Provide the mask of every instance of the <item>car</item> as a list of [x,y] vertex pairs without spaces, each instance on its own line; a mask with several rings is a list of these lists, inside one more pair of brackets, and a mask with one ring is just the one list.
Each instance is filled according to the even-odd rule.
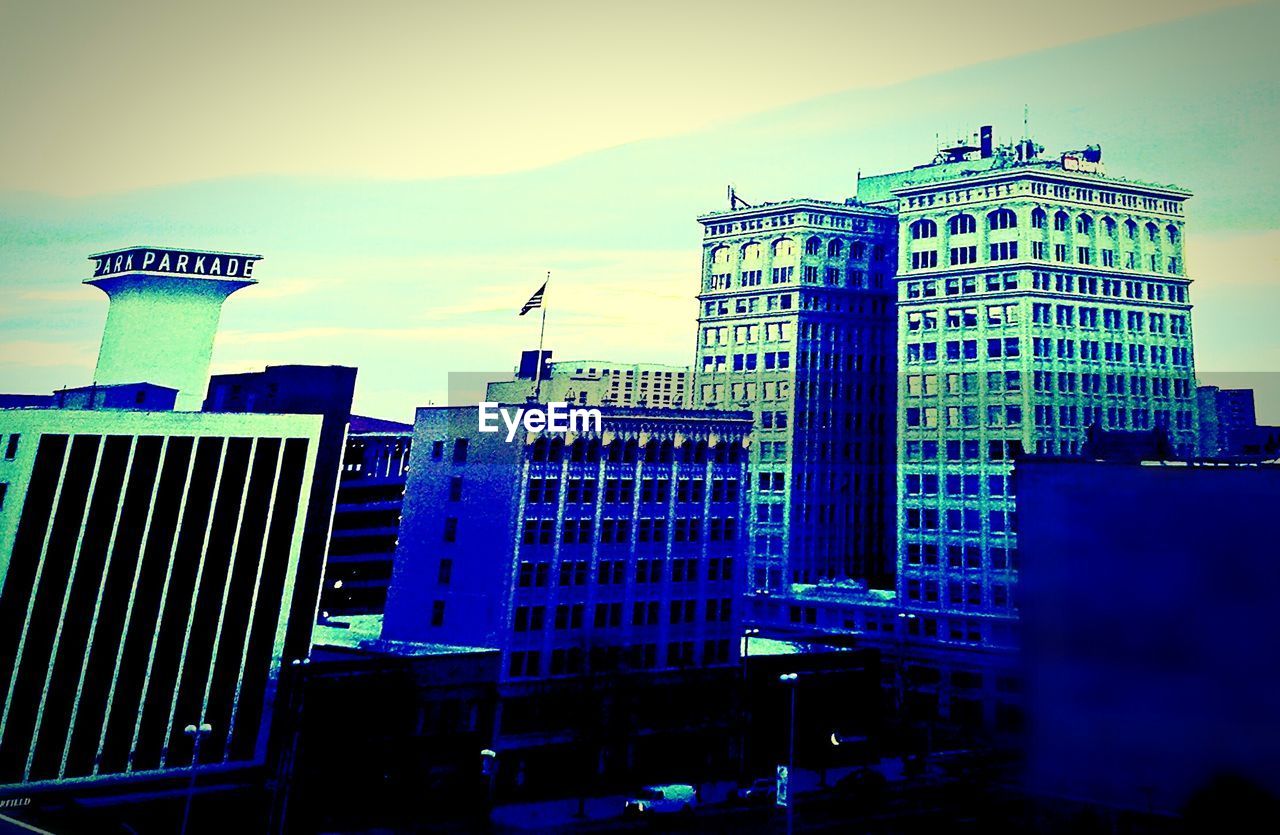
[[624,814],[646,816],[651,815],[680,813],[691,814],[698,802],[695,788],[689,784],[664,784],[644,787],[634,797],[627,799],[624,808]]
[[760,778],[755,780],[747,786],[738,788],[735,793],[735,797],[738,802],[751,805],[760,805],[772,803],[776,800],[777,792],[776,782],[774,778]]

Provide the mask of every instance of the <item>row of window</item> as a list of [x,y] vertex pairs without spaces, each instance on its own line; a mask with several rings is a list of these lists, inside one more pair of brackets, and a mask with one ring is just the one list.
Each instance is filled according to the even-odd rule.
[[[1032,337],[1032,357],[1036,359],[1080,360],[1086,362],[1126,363],[1135,365],[1190,367],[1191,349],[1187,347],[1089,340],[1077,340],[1066,338]],[[988,359],[1016,358],[1021,356],[1021,343],[1019,337],[986,338],[984,349],[980,351],[978,339],[907,343],[904,347],[904,362],[908,364],[935,363],[941,359],[947,362],[963,362],[978,360],[980,355]]]
[[[552,573],[551,562],[522,561],[518,564],[516,581],[519,588],[540,588],[549,586]],[[584,560],[564,560],[559,563],[558,585],[562,587],[589,585],[590,562]],[[636,584],[656,584],[662,582],[666,560],[659,558],[641,558],[634,560],[633,574]],[[626,560],[601,560],[596,567],[597,585],[624,585],[628,573]],[[699,575],[699,557],[671,559],[669,570],[672,583],[696,582]],[[732,581],[733,573],[733,557],[709,557],[707,561],[706,580],[712,582]],[[444,560],[441,569],[442,584],[448,583]],[[453,564],[449,561],[450,571]]]
[[[1035,271],[1032,275],[1032,289],[1062,293],[1079,293],[1085,295],[1176,303],[1187,303],[1187,289],[1185,285],[1168,282],[1103,278],[1096,276],[1078,276],[1068,273],[1055,273]],[[971,275],[945,278],[942,285],[942,294],[947,296],[978,294],[980,283],[985,292],[999,292],[1019,289],[1018,273],[992,274],[982,276]],[[939,279],[934,279],[903,282],[905,299],[939,298]]]
[[[631,504],[635,497],[638,482],[641,503],[666,503],[671,497],[671,478],[605,478],[603,496],[605,504]],[[528,479],[526,497],[528,504],[557,504],[560,494],[561,479],[556,477],[535,477]],[[565,504],[594,504],[598,494],[598,480],[594,478],[570,478],[566,480]],[[702,478],[677,478],[676,483],[676,499],[680,502],[702,502],[707,494],[707,481]],[[735,478],[712,478],[710,494],[713,502],[735,502],[739,495],[739,481]]]
[[[1159,398],[1190,399],[1193,393],[1191,379],[1187,377],[1152,377],[1136,375],[1065,371],[1058,372],[1037,370],[1033,372],[1032,387],[1035,392],[1052,394],[1056,391],[1066,394],[1152,396]],[[914,374],[906,376],[904,391],[907,396],[936,396],[944,392],[949,396],[960,396],[979,393],[979,375],[975,372],[943,374]],[[985,393],[998,395],[1021,393],[1023,385],[1021,371],[1017,370],[987,371]],[[938,388],[941,382],[945,389]]]
[[[518,633],[541,632],[547,627],[546,606],[516,606],[511,630]],[[583,629],[585,604],[562,604],[555,607],[553,624],[555,630]],[[698,623],[698,599],[669,600],[667,622],[672,625]],[[631,626],[655,626],[661,624],[661,601],[635,601],[632,605]],[[703,600],[703,621],[710,623],[727,622],[731,620],[732,607],[730,598]],[[610,616],[617,603],[597,603],[595,607],[594,628],[608,628],[612,625]]]
[[[1066,232],[1074,228],[1076,234],[1093,235],[1096,229],[1108,238],[1114,238],[1122,231],[1127,239],[1137,241],[1144,235],[1148,243],[1160,243],[1162,239],[1174,246],[1180,244],[1181,236],[1176,224],[1167,224],[1163,230],[1153,221],[1141,226],[1130,217],[1121,224],[1109,216],[1104,216],[1096,225],[1092,216],[1086,213],[1078,214],[1073,221],[1067,212],[1059,210],[1052,217],[1052,226],[1055,231]],[[986,214],[986,228],[990,230],[1014,229],[1019,225],[1017,213],[1007,208],[1001,208]],[[948,233],[953,236],[976,233],[978,225],[976,217],[968,212],[950,217],[946,222]],[[910,224],[908,230],[911,241],[938,238],[939,227],[933,219],[922,218]],[[1030,214],[1030,227],[1039,229],[1048,228],[1049,216],[1041,207],[1035,207]]]
[[[522,530],[522,544],[528,546],[543,546],[553,544],[556,521],[552,519],[525,519]],[[598,541],[604,544],[631,544],[634,521],[629,518],[602,519]],[[589,544],[594,540],[594,519],[565,519],[561,527],[561,543],[568,545]],[[667,541],[668,519],[659,517],[637,519],[634,528],[636,541],[640,543],[662,543]],[[676,517],[671,526],[673,543],[701,542],[704,521],[701,517]],[[737,538],[738,520],[732,517],[714,517],[707,520],[708,542],[731,541]],[[446,519],[446,534],[449,529]]]

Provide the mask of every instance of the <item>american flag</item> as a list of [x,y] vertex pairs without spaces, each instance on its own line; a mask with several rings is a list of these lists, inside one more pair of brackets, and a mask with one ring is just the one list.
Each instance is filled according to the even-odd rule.
[[543,298],[546,288],[546,281],[529,299],[524,305],[520,311],[519,315],[522,316],[535,309],[541,308],[543,303]]

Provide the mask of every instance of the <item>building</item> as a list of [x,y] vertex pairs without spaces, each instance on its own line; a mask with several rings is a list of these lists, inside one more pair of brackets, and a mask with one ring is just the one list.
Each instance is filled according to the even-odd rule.
[[383,634],[385,640],[487,646],[503,650],[503,680],[528,680],[623,668],[650,670],[730,664],[736,654],[735,598],[740,587],[745,464],[752,423],[744,413],[602,407],[602,430],[570,437],[522,432],[509,444],[502,433],[478,433],[475,407],[419,408],[415,425],[408,485]]
[[317,628],[310,663],[289,669],[298,675],[296,725],[287,774],[280,775],[289,788],[282,810],[280,831],[339,831],[379,826],[407,829],[422,823],[426,809],[433,826],[471,832],[487,825],[489,792],[481,751],[491,747],[498,710],[497,685],[500,654],[496,650],[437,645],[387,646],[378,639],[382,620],[374,614],[335,618]]
[[1225,389],[1215,386],[1199,386],[1197,390],[1199,431],[1198,453],[1203,458],[1233,458],[1246,457],[1258,459],[1277,458],[1280,454],[1280,427],[1257,425],[1253,389]]
[[[545,363],[540,389],[542,402],[566,402],[578,405],[611,405],[631,407],[681,408],[690,405],[689,390],[692,375],[687,367],[646,363],[629,364],[598,360],[571,360]],[[523,361],[514,380],[488,383],[486,398],[489,402],[520,403],[533,398],[536,381],[536,362]]]
[[1023,453],[1072,454],[1080,452],[1088,428],[1165,431],[1178,455],[1192,455],[1196,445],[1196,408],[1188,275],[1184,258],[1184,204],[1190,194],[1181,188],[1134,182],[1105,174],[1099,148],[1045,158],[1030,140],[996,148],[986,127],[978,141],[944,149],[933,162],[909,170],[859,179],[859,198],[896,211],[899,223],[898,270],[898,600],[919,616],[925,637],[955,644],[1009,645],[1016,616],[1019,554],[1009,470]]
[[[732,700],[737,680],[738,626],[750,415],[740,412],[602,407],[600,429],[562,435],[521,431],[509,444],[502,433],[479,433],[476,407],[420,408],[416,418],[404,512],[382,633],[384,645],[446,644],[495,648],[502,653],[498,680],[501,709],[490,748],[499,752],[498,789],[506,797],[565,790],[566,780],[593,791],[633,784],[638,777],[708,779],[737,761]],[[672,765],[669,754],[678,744],[685,761]]]
[[[1274,752],[1280,748],[1280,728],[1275,721],[1280,668],[1274,649],[1280,639],[1280,565],[1274,558],[1274,534],[1267,524],[1280,499],[1280,468],[1273,464],[1171,461],[1108,462],[1034,457],[1020,462],[1014,472],[1020,545],[1030,556],[1022,573],[1023,661],[1028,717],[1028,785],[1032,790],[1123,809],[1177,814],[1220,777],[1249,781],[1274,795],[1280,791]],[[1245,831],[1250,827],[1219,823],[1225,831]]]
[[256,416],[161,412],[18,409],[0,411],[0,426],[8,453],[1,463],[0,553],[5,555],[0,610],[0,653],[14,661],[0,681],[4,701],[0,729],[0,783],[28,789],[68,781],[158,774],[192,767],[193,741],[182,728],[205,721],[215,730],[201,741],[199,763],[212,769],[263,761],[273,688],[294,583],[319,431],[319,419],[308,416]]
[[880,586],[892,583],[894,327],[893,298],[896,228],[893,210],[849,201],[842,203],[802,199],[748,206],[735,199],[728,210],[703,214],[704,240],[693,397],[697,407],[751,410],[759,442],[753,446],[749,471],[753,481],[749,587],[777,592],[793,582],[810,583],[827,578],[858,577]]
[[395,554],[412,441],[413,425],[359,416],[352,416],[348,431],[345,456],[340,478],[324,584],[321,596],[321,621],[337,616],[379,614],[383,612]]
[[[216,325],[219,295],[250,282],[206,277],[246,269],[241,255],[135,249],[99,258],[93,280],[113,297],[95,385],[30,400],[6,399],[19,407],[0,409],[4,456],[0,463],[0,654],[14,661],[0,677],[0,793],[76,791],[143,778],[186,780],[192,774],[224,775],[265,764],[290,611],[296,599],[315,596],[297,585],[324,431],[322,417],[299,414],[265,415],[176,411],[204,391],[209,360],[203,327]],[[178,338],[167,332],[176,326],[191,331]],[[158,374],[162,385],[132,374]]]
[[203,411],[272,414],[318,414],[322,419],[320,438],[316,454],[316,476],[309,501],[294,599],[284,653],[291,659],[305,657],[309,652],[312,629],[318,617],[321,582],[324,576],[338,483],[357,372],[354,367],[289,365],[268,367],[263,371],[213,376],[209,381]]

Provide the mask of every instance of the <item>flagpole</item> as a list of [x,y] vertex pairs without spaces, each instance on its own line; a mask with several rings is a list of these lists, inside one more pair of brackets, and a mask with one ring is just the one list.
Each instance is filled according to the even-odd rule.
[[541,320],[539,341],[536,359],[534,402],[540,402],[540,390],[542,379],[543,357],[543,346],[544,342],[547,306],[546,301],[546,291],[549,287],[550,272],[548,270],[540,306],[541,310]]

